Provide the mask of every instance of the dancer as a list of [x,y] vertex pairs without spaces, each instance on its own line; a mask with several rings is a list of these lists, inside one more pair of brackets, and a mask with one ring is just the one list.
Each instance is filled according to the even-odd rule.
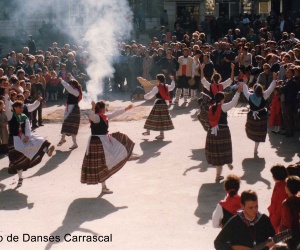
[[217,92],[219,91],[223,91],[224,89],[232,84],[234,76],[234,64],[231,65],[231,77],[229,78],[224,82],[220,83],[221,79],[221,75],[217,73],[213,74],[212,79],[212,83],[208,82],[204,76],[204,69],[206,66],[205,62],[204,64],[200,65],[201,75],[201,83],[203,84],[204,88],[206,91],[201,92],[201,96],[198,101],[199,107],[201,107],[199,113],[198,118],[203,127],[205,131],[208,131],[209,127],[209,123],[208,112],[210,105],[210,104],[214,102],[214,98]]
[[[267,90],[263,91],[263,89],[261,85],[257,83],[253,86],[254,93],[250,93],[247,85],[244,83],[243,90],[244,95],[248,101],[250,106],[250,110],[247,115],[246,130],[247,137],[255,142],[254,154],[258,154],[258,147],[260,142],[265,142],[267,131],[267,126],[268,116],[266,107],[266,101],[276,87],[277,73],[273,72],[273,80]],[[244,82],[248,80],[244,78]]]
[[8,174],[13,174],[18,173],[19,178],[18,182],[18,186],[22,186],[23,179],[22,172],[40,163],[45,153],[47,153],[49,157],[52,156],[53,152],[55,148],[53,145],[50,148],[50,143],[42,137],[37,135],[31,134],[30,123],[28,117],[23,113],[24,104],[20,101],[15,101],[12,105],[8,96],[8,89],[7,87],[5,97],[5,110],[9,126],[9,134],[8,149],[10,164],[8,170]]
[[150,113],[145,123],[144,127],[147,131],[142,134],[145,135],[150,135],[150,130],[160,131],[160,135],[155,137],[157,139],[164,139],[164,131],[170,130],[174,129],[174,128],[168,109],[168,105],[171,100],[169,93],[171,91],[175,88],[175,84],[174,77],[170,76],[172,81],[170,85],[165,83],[165,76],[162,74],[158,74],[156,77],[159,86],[156,86],[148,93],[143,97],[148,100],[156,96],[155,104]]
[[66,108],[64,114],[64,119],[61,131],[62,136],[57,146],[61,146],[62,144],[66,142],[66,135],[68,136],[72,136],[73,144],[69,149],[73,150],[77,148],[78,146],[76,140],[76,135],[77,135],[80,123],[80,109],[78,105],[78,104],[82,98],[82,91],[81,86],[77,80],[73,79],[72,78],[71,80],[72,76],[69,72],[68,76],[70,80],[69,83],[66,82],[60,78],[60,81],[68,93],[67,96]]
[[212,165],[216,167],[216,182],[220,181],[225,178],[221,175],[222,171],[222,167],[224,164],[228,164],[228,166],[231,170],[233,168],[232,163],[232,147],[231,136],[227,121],[227,111],[236,106],[242,90],[244,84],[240,84],[235,95],[232,100],[228,103],[224,103],[224,99],[225,97],[223,92],[218,92],[215,96],[215,104],[210,107],[209,112],[209,116],[210,128],[207,134],[206,141],[205,151],[207,162]]
[[232,62],[231,65],[231,73],[230,78],[223,82],[221,82],[222,78],[220,74],[218,73],[214,73],[211,80],[212,82],[213,83],[208,82],[204,76],[204,69],[206,64],[202,64],[200,65],[201,75],[201,82],[206,90],[208,90],[212,98],[220,91],[222,91],[227,87],[231,85],[234,79],[234,70],[235,66]]
[[223,228],[224,226],[230,218],[237,214],[237,211],[241,209],[241,206],[240,197],[238,193],[240,186],[240,178],[235,175],[228,175],[225,180],[224,182],[224,186],[226,193],[227,194],[225,199],[220,201],[217,205],[217,206],[213,213],[212,218],[212,223],[214,228],[219,228],[219,227]]
[[134,144],[126,135],[119,132],[108,134],[109,120],[117,116],[122,114],[132,108],[134,108],[132,104],[125,108],[106,115],[106,109],[104,100],[96,103],[93,100],[92,104],[92,108],[90,112],[89,117],[91,124],[91,134],[85,156],[83,161],[81,175],[81,183],[86,184],[95,184],[102,183],[102,193],[107,194],[114,193],[106,187],[106,182],[107,179],[118,171],[125,165],[132,153]]

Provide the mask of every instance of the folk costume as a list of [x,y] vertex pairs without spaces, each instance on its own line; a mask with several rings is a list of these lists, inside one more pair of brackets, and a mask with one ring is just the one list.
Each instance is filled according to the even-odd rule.
[[189,93],[189,80],[194,77],[196,65],[195,66],[194,59],[190,56],[182,56],[178,58],[179,68],[177,72],[178,80],[178,85],[176,90],[175,103],[178,103],[183,89],[183,92],[184,102],[187,102],[187,100]]
[[93,110],[90,111],[89,117],[91,124],[91,134],[82,166],[81,175],[81,183],[90,185],[95,184],[102,183],[102,192],[106,193],[110,193],[106,186],[105,181],[111,176],[121,169],[125,165],[132,153],[134,144],[127,135],[118,132],[109,134],[108,130],[109,124],[109,120],[119,115],[123,114],[126,110],[122,109],[106,115],[106,114],[97,113]]
[[[11,103],[8,99],[8,95],[5,95],[5,110],[8,122],[9,128],[8,153],[10,164],[8,170],[8,174],[12,174],[19,173],[19,185],[21,185],[23,180],[22,175],[22,171],[26,171],[27,169],[35,166],[40,163],[45,153],[47,153],[51,157],[54,150],[54,146],[50,147],[50,143],[42,137],[35,134],[31,134],[31,129],[29,120],[27,116],[23,113],[19,115],[16,112],[12,111],[12,107]],[[29,137],[27,142],[23,141],[25,137]]]
[[203,92],[202,91],[201,96],[198,100],[199,107],[199,111],[198,116],[197,114],[198,119],[203,127],[205,131],[208,131],[210,126],[209,121],[208,113],[212,98],[208,95]]
[[159,83],[159,85],[154,87],[150,92],[144,95],[144,99],[148,100],[156,96],[156,99],[153,107],[145,123],[144,127],[147,131],[142,134],[145,135],[150,135],[150,130],[156,131],[160,131],[160,135],[155,138],[158,139],[164,139],[164,131],[175,129],[174,128],[168,109],[168,105],[171,100],[169,93],[171,91],[175,88],[175,84],[174,79],[170,85],[162,83]]
[[227,195],[225,199],[220,201],[217,205],[217,206],[213,213],[212,218],[212,223],[214,228],[224,227],[230,218],[237,214],[238,210],[242,209],[241,208],[241,205],[240,196],[237,194],[231,197],[227,192]]
[[[257,214],[253,221],[251,221],[245,217],[244,212],[241,210],[234,216],[228,222],[222,229],[216,238],[214,242],[214,246],[216,250],[227,250],[232,249],[232,246],[243,246],[251,248],[262,243],[267,240],[275,234],[273,227],[268,217],[264,214],[257,212]],[[262,249],[268,249],[267,247]]]
[[[222,103],[216,103],[210,107],[209,112],[209,116],[210,128],[207,133],[205,151],[206,159],[208,163],[216,167],[217,174],[216,175],[216,182],[225,178],[221,175],[222,171],[222,167],[224,164],[228,164],[228,166],[231,170],[233,168],[231,164],[233,160],[232,155],[232,147],[231,136],[227,120],[227,111],[236,106],[241,93],[237,92],[233,98],[230,102],[221,104]],[[215,112],[213,110],[213,106],[217,106]]]
[[270,85],[268,89],[264,91],[262,96],[258,96],[255,94],[249,92],[248,86],[244,83],[243,90],[244,95],[248,101],[250,106],[250,110],[247,115],[246,127],[246,131],[247,137],[255,142],[255,146],[254,153],[257,154],[258,152],[257,150],[260,142],[265,142],[267,131],[268,113],[267,115],[266,102],[267,98],[270,96],[276,86],[276,80],[273,80]]
[[[199,101],[200,109],[200,111],[198,115],[198,118],[203,127],[205,131],[208,131],[209,127],[209,121],[208,114],[209,108],[212,102],[214,102],[214,98],[215,96],[218,92],[222,92],[224,89],[232,84],[232,80],[233,79],[229,78],[225,81],[220,83],[216,83],[214,82],[212,83],[208,82],[204,76],[202,76],[201,81],[201,82],[203,86],[207,91],[201,93],[201,97]],[[210,93],[208,94],[204,93],[206,92]],[[207,67],[205,66],[204,70]]]
[[202,85],[203,83],[203,87],[209,91],[211,98],[215,98],[213,97],[219,92],[223,92],[223,90],[232,84],[232,80],[233,79],[229,78],[225,81],[220,83],[211,83],[207,81],[205,77],[202,77],[201,80]]
[[70,149],[74,149],[78,147],[76,140],[76,136],[78,132],[80,123],[80,109],[78,105],[78,104],[82,98],[82,93],[77,88],[73,88],[71,85],[66,82],[62,80],[61,82],[64,87],[67,91],[68,92],[67,96],[66,107],[64,114],[64,120],[62,126],[61,132],[62,136],[60,141],[57,146],[60,146],[66,142],[65,136],[72,136],[73,144],[70,148]]

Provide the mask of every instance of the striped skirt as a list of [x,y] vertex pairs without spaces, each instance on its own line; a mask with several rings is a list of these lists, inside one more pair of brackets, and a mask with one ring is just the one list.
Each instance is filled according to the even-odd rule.
[[167,104],[163,103],[159,103],[157,102],[152,109],[145,123],[144,128],[148,130],[161,131],[165,131],[174,129],[174,128],[169,112]]
[[258,117],[260,118],[255,120],[252,114],[252,112],[249,112],[247,115],[246,128],[246,133],[248,138],[255,142],[265,142],[267,132],[267,128],[268,118],[267,114],[265,115],[261,115]]
[[198,119],[203,127],[205,131],[208,131],[210,127],[208,114],[209,110],[210,103],[211,99],[209,96],[202,92],[202,96],[198,101],[200,111],[198,115],[197,114]]
[[131,155],[133,150],[134,144],[128,137],[127,135],[118,132],[109,135],[114,138],[119,142],[126,148],[127,152],[127,156],[121,161],[111,168],[109,169],[106,163],[105,155],[103,145],[99,137],[95,136],[92,136],[90,142],[88,155],[85,155],[82,166],[81,175],[81,183],[86,184],[90,184],[88,185],[102,183],[122,168],[126,163]]
[[220,127],[217,133],[217,136],[211,134],[211,130],[208,131],[206,139],[205,153],[207,162],[212,165],[221,166],[225,164],[229,164],[233,162],[232,155],[232,147],[231,136],[230,131],[228,127]]
[[63,122],[62,128],[61,130],[61,134],[64,133],[68,135],[77,135],[79,129],[80,121],[80,109],[78,105],[76,105],[71,112],[66,118]]
[[9,165],[8,172],[10,174],[16,174],[18,170],[21,170],[26,171],[26,170],[35,166],[41,162],[44,155],[45,154],[44,149],[50,146],[50,143],[46,140],[38,151],[35,155],[31,160],[28,158],[22,153],[16,150],[15,150],[12,137],[9,138],[8,151],[8,155],[10,163]]

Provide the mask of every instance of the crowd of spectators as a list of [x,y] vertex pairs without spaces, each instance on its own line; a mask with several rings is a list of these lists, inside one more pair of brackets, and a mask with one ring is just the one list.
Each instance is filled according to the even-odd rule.
[[[180,57],[192,57],[194,65],[192,77],[198,79],[192,87],[193,93],[205,91],[200,81],[204,76],[209,82],[214,72],[218,72],[224,80],[231,76],[232,62],[235,66],[234,78],[237,82],[247,78],[249,87],[256,83],[260,83],[264,89],[268,88],[272,80],[272,72],[278,72],[277,86],[273,96],[274,102],[269,103],[270,116],[274,111],[279,117],[280,123],[273,126],[280,126],[285,129],[280,132],[288,137],[294,136],[294,132],[300,128],[299,108],[300,78],[300,15],[286,17],[282,15],[277,16],[273,13],[265,19],[252,12],[249,14],[238,17],[231,20],[225,15],[197,25],[183,29],[180,22],[176,22],[173,33],[168,27],[163,26],[147,44],[141,44],[134,40],[127,43],[121,39],[117,41],[120,53],[113,65],[115,71],[109,82],[105,80],[106,90],[119,91],[133,91],[141,87],[136,77],[142,77],[148,80],[155,79],[156,74],[164,74],[168,80],[170,75],[177,76]],[[32,103],[43,98],[44,101],[37,110],[30,115],[33,127],[42,126],[42,108],[46,101],[54,102],[64,97],[64,89],[60,83],[62,79],[67,82],[72,78],[77,79],[85,92],[88,78],[86,69],[90,61],[88,52],[81,46],[65,44],[61,47],[55,42],[45,52],[36,48],[34,40],[30,36],[27,47],[23,47],[22,51],[18,53],[11,51],[7,57],[3,58],[0,67],[0,108],[1,128],[8,125],[3,115],[4,90],[9,82],[11,86],[10,101],[20,99],[27,103]],[[203,75],[201,75],[200,66],[205,64]],[[0,144],[3,144],[3,134],[0,138]],[[228,87],[227,91],[232,92],[234,88]],[[274,130],[275,134],[281,130]],[[276,104],[277,108],[271,107]],[[192,102],[196,98],[191,98]],[[295,168],[299,169],[299,164]]]

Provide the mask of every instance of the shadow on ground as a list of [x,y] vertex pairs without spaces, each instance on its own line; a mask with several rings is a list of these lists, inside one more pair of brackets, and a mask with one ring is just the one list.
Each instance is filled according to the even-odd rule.
[[4,169],[3,167],[0,171],[0,181],[4,180],[14,175],[12,174],[8,174],[8,169],[6,166]]
[[176,118],[174,117],[179,116],[185,114],[191,113],[192,111],[193,110],[198,108],[197,102],[192,102],[184,103],[182,98],[181,100],[180,98],[179,105],[175,104],[170,107],[170,112],[171,118]]
[[198,223],[200,225],[202,225],[207,224],[212,217],[212,214],[215,208],[219,201],[225,197],[225,193],[223,185],[223,183],[204,183],[200,188],[197,201],[198,203],[198,207],[197,207],[195,212],[195,216],[199,218]]
[[[173,141],[166,141],[157,139],[156,141],[155,137],[160,134],[158,133],[160,132],[155,133],[155,131],[151,131],[151,134],[146,138],[150,138],[148,139],[141,139],[144,141],[140,143],[141,150],[143,151],[143,152],[140,158],[137,162],[139,164],[145,163],[147,161],[151,158],[160,156],[161,152],[159,152],[160,149],[172,142]],[[154,139],[153,141],[149,141],[149,139],[155,138]]]
[[56,150],[56,154],[51,157],[45,164],[44,166],[37,171],[34,175],[25,178],[27,179],[35,177],[44,175],[54,170],[61,164],[67,160],[70,155],[72,151],[64,151]]
[[26,208],[30,209],[33,208],[34,203],[28,203],[27,198],[28,200],[28,196],[21,193],[15,189],[9,189],[2,192],[0,192],[0,210],[18,210]]
[[292,161],[294,156],[297,155],[300,157],[299,142],[299,132],[295,133],[294,137],[287,138],[283,135],[279,134],[276,134],[272,133],[269,129],[268,133],[271,146],[276,149],[276,154],[280,157],[284,158],[283,160],[286,162],[293,163]]
[[242,161],[242,165],[244,172],[243,176],[241,176],[241,180],[245,180],[246,182],[247,183],[251,185],[255,184],[257,182],[262,182],[267,185],[268,189],[271,189],[271,182],[261,176],[261,172],[264,170],[266,163],[265,159],[264,158],[260,158],[256,156],[253,158],[246,158]]
[[194,170],[199,170],[199,172],[206,172],[210,167],[213,168],[214,168],[212,165],[207,163],[205,155],[205,149],[203,148],[201,149],[192,149],[192,154],[193,155],[189,156],[192,160],[199,162],[200,160],[201,162],[199,165],[188,168],[184,171],[183,175],[187,175],[185,174],[187,173]]
[[[74,232],[80,232],[87,233],[93,235],[101,235],[101,228],[99,231],[95,232],[89,229],[81,227],[83,223],[87,222],[101,219],[108,215],[118,211],[119,209],[123,209],[127,208],[126,206],[120,207],[116,207],[112,204],[106,200],[98,197],[99,198],[80,198],[73,201],[70,205],[61,226],[59,227],[53,232],[49,235],[58,236],[60,237],[60,241],[64,241],[64,234],[71,234]],[[60,242],[49,242],[45,249],[48,250],[55,244]]]

